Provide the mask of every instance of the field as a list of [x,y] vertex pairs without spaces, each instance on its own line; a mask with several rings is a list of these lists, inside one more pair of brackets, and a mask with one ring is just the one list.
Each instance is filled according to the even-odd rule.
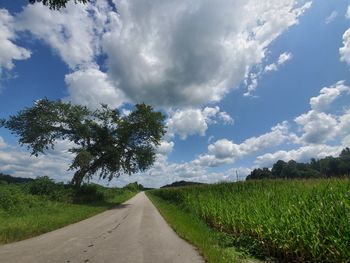
[[224,183],[213,185],[163,189],[151,191],[150,196],[162,201],[170,206],[175,206],[180,210],[185,211],[200,219],[212,228],[226,234],[226,245],[233,247],[262,259],[270,257],[285,261],[302,262],[308,261],[315,262],[350,262],[350,180],[344,179],[321,179],[319,180],[268,180],[233,183]]
[[87,218],[123,202],[130,198],[137,193],[136,189],[123,188],[125,189],[107,188],[96,185],[86,185],[82,187],[80,191],[76,192],[69,186],[61,184],[56,184],[47,178],[40,178],[30,183],[10,184],[0,181],[0,244],[7,243],[20,240],[41,234]]

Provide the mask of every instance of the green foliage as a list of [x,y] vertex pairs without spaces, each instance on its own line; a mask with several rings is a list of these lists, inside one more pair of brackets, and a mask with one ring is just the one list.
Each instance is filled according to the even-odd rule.
[[[29,0],[29,3],[33,4],[37,2],[42,2],[44,5],[49,6],[50,9],[56,10],[67,7],[66,6],[66,4],[71,0]],[[85,4],[91,1],[89,0],[74,0],[75,3],[83,3]]]
[[13,177],[12,176],[0,173],[0,183],[23,183],[32,181],[34,179],[29,178]]
[[344,148],[339,157],[333,157],[329,156],[319,160],[312,158],[310,163],[298,163],[291,159],[288,163],[281,160],[277,161],[272,167],[271,171],[267,168],[259,169],[254,169],[251,173],[246,179],[249,180],[265,179],[274,178],[314,178],[329,177],[350,176],[350,148]]
[[70,185],[56,184],[47,177],[40,177],[35,180],[27,183],[19,184],[0,184],[0,243],[6,243],[26,238],[44,233],[81,220],[98,213],[123,202],[135,195],[138,191],[131,191],[126,189],[108,188],[96,185],[83,185],[76,193]]
[[231,236],[230,236],[225,233],[212,229],[201,219],[192,213],[184,211],[176,205],[153,194],[155,192],[149,191],[146,194],[157,208],[165,219],[171,226],[178,235],[192,244],[195,245],[206,260],[206,262],[217,263],[248,262],[253,263],[252,259],[246,260],[247,257],[233,248],[230,241]]
[[76,171],[71,182],[79,189],[84,179],[89,179],[98,172],[100,177],[111,180],[123,173],[132,174],[149,168],[155,160],[155,146],[159,145],[161,138],[165,134],[164,115],[159,112],[155,112],[152,107],[142,104],[136,105],[134,110],[127,116],[120,116],[119,112],[104,105],[98,110],[92,111],[85,106],[73,105],[59,101],[51,101],[47,99],[43,99],[36,102],[34,106],[23,110],[6,120],[2,120],[0,126],[6,127],[19,137],[19,143],[28,147],[34,156],[43,153],[50,148],[54,148],[55,142],[59,139],[66,139],[77,145],[69,150],[76,155],[69,169]]
[[104,198],[103,192],[98,190],[96,185],[91,184],[89,185],[85,184],[77,190],[74,197],[74,203],[89,203],[102,201]]
[[142,184],[139,184],[136,182],[132,183],[130,183],[123,187],[123,189],[127,189],[133,191],[140,191],[144,190],[144,188]]
[[297,262],[350,262],[350,227],[349,223],[350,213],[350,179],[320,179],[303,181],[299,180],[268,180],[233,183],[224,183],[215,185],[187,187],[175,189],[167,189],[153,190],[152,194],[176,205],[187,211],[196,215],[204,220],[212,227],[232,236],[229,240],[234,245],[258,256],[272,256],[284,261]]

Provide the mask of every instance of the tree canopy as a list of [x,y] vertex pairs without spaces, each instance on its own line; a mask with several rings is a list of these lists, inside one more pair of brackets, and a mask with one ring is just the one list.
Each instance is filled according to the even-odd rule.
[[[29,0],[29,3],[33,4],[37,2],[42,2],[44,5],[49,6],[50,9],[59,10],[57,9],[65,8],[67,3],[71,0]],[[72,0],[76,3],[83,3],[85,4],[91,1],[89,0]]]
[[249,176],[248,174],[247,180],[254,179],[254,180],[258,179],[291,178],[314,178],[325,177],[350,176],[350,148],[344,148],[338,157],[334,157],[330,156],[317,160],[314,158],[311,159],[309,163],[299,163],[293,160],[287,162],[279,160],[274,164],[271,170],[267,168],[260,169],[260,168],[253,170]]
[[111,180],[123,173],[130,174],[145,170],[151,166],[155,159],[155,148],[160,142],[161,138],[165,133],[165,127],[164,123],[165,117],[162,113],[154,111],[152,107],[144,104],[137,104],[132,112],[126,116],[121,116],[118,110],[111,109],[106,105],[102,105],[100,109],[93,111],[84,106],[74,105],[60,101],[51,101],[47,99],[43,99],[36,102],[33,106],[20,111],[16,115],[0,121],[0,125],[10,130],[19,137],[19,143],[28,147],[32,155],[38,155],[53,147],[58,140],[67,140],[73,142],[75,146],[68,150],[75,156],[69,168],[75,171],[72,182],[78,189],[84,179],[90,179],[94,174],[99,173],[100,178]]

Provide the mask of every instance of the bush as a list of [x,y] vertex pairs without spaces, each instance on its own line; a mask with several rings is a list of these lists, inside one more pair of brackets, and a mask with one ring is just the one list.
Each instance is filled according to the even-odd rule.
[[36,195],[45,197],[52,201],[62,202],[66,202],[67,203],[72,202],[73,196],[73,192],[71,189],[67,189],[62,183],[55,183],[53,180],[46,176],[42,176],[44,177],[38,177],[34,180],[28,183],[26,187],[28,189],[27,192],[32,195]]
[[33,196],[27,195],[23,193],[22,189],[18,186],[0,185],[0,211],[2,210],[3,212],[10,213],[14,213],[18,214],[22,213],[25,209],[29,209],[34,206],[40,206],[38,199]]
[[30,194],[35,195],[45,195],[49,196],[50,195],[56,190],[57,186],[54,181],[47,176],[42,176],[44,177],[38,177],[33,181],[29,183],[28,184],[28,189]]
[[99,202],[104,200],[104,196],[102,192],[98,191],[97,185],[89,184],[90,185],[84,184],[75,192],[74,199],[74,203],[82,203]]

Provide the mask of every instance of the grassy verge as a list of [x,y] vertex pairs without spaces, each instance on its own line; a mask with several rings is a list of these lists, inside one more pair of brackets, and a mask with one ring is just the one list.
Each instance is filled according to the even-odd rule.
[[285,262],[350,262],[350,179],[320,179],[318,180],[276,180],[254,181],[235,183],[223,183],[214,185],[196,186],[168,189],[162,189],[151,191],[154,196],[200,218],[212,227],[227,234],[227,242],[239,249],[260,258],[272,257]]
[[[127,189],[109,189],[98,186],[87,187],[84,193],[74,196],[73,197],[71,189],[64,189],[64,187],[55,185],[54,190],[50,192],[51,196],[44,194],[39,194],[35,195],[30,192],[28,185],[0,185],[0,244],[8,243],[21,240],[45,233],[82,220],[104,211],[129,199],[138,192]],[[56,192],[54,197],[51,195]]]
[[210,228],[203,220],[196,216],[183,210],[178,206],[154,195],[151,190],[145,193],[157,208],[165,219],[179,236],[186,240],[198,248],[200,252],[207,261],[211,263],[217,263],[248,262],[252,262],[253,260],[248,258],[243,254],[237,251],[230,245],[228,236],[226,234]]

